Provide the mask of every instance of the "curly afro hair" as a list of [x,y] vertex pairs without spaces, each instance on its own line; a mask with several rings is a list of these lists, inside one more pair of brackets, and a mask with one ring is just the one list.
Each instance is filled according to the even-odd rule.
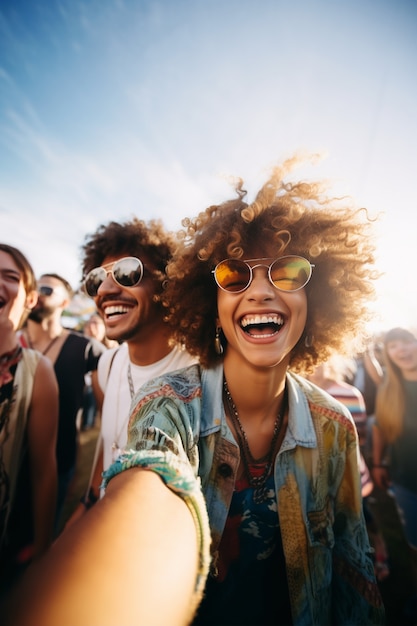
[[285,179],[291,170],[305,160],[295,155],[273,169],[270,177],[250,204],[244,201],[246,195],[241,178],[235,184],[236,198],[209,207],[192,219],[184,219],[178,235],[179,245],[167,268],[168,279],[162,300],[167,310],[166,318],[172,329],[174,339],[181,344],[206,367],[213,365],[220,359],[214,348],[217,311],[217,288],[211,272],[218,263],[226,258],[243,258],[255,243],[273,250],[276,256],[299,255],[308,259],[315,266],[311,280],[305,287],[308,305],[307,320],[303,334],[292,352],[290,368],[299,372],[308,372],[320,361],[326,360],[332,353],[352,353],[354,345],[360,346],[366,324],[370,317],[368,305],[375,295],[374,282],[378,274],[373,266],[375,248],[372,237],[372,220],[365,209],[355,207],[351,198],[329,197],[326,193],[326,184],[322,182],[290,182]]
[[145,255],[148,262],[152,264],[152,273],[160,282],[162,291],[162,285],[166,278],[166,267],[173,254],[176,243],[175,234],[167,231],[161,220],[151,220],[147,222],[134,217],[130,220],[122,223],[113,221],[100,225],[94,233],[86,236],[82,249],[82,275],[83,279],[93,268],[101,266],[106,257],[131,256],[140,257]]

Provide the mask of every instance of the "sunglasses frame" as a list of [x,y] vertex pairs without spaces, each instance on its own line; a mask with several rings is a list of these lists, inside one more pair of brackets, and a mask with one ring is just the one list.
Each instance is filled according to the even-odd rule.
[[[93,298],[97,296],[97,292],[101,285],[110,273],[115,283],[119,286],[127,289],[136,287],[142,280],[144,275],[144,264],[139,258],[131,256],[127,257],[123,257],[114,262],[109,263],[104,266],[101,266],[94,268],[88,272],[83,282],[84,289],[88,296],[93,297]],[[133,260],[138,262],[138,271],[140,268],[140,276],[138,280],[132,285],[124,285],[118,281],[114,273],[114,269],[118,264],[128,260]],[[88,292],[87,283],[90,276],[93,272],[97,272],[98,270],[102,270],[105,274],[105,276],[97,287],[94,295]]]
[[[212,271],[217,286],[225,292],[231,294],[239,294],[249,288],[253,280],[253,270],[259,267],[264,267],[268,269],[267,275],[270,282],[274,288],[281,292],[288,293],[294,293],[304,288],[310,280],[312,276],[313,269],[315,265],[310,263],[307,259],[299,255],[286,255],[286,256],[275,258],[269,265],[264,263],[258,263],[253,266],[249,265],[249,262],[262,261],[270,260],[271,257],[260,258],[243,260],[243,259],[228,258],[220,261]],[[289,290],[278,287],[272,280],[271,271],[272,266],[278,261],[281,261],[285,259],[300,259],[306,262],[310,269],[309,275],[304,284],[297,288]],[[220,284],[217,279],[216,273],[220,265],[229,261],[240,262],[246,265],[249,270],[249,278],[248,282],[244,288],[236,291],[232,291],[227,289]]]

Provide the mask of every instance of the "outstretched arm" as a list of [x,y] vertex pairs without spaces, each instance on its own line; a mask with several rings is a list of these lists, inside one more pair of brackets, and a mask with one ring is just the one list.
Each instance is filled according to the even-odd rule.
[[79,522],[63,533],[42,560],[30,567],[16,591],[4,625],[37,626],[72,626],[80,622],[94,626],[112,626],[119,623],[125,626],[143,624],[147,626],[186,626],[194,616],[190,613],[198,566],[198,543],[196,527],[189,509],[184,501],[166,486],[156,473],[139,468],[132,468],[118,475],[110,481],[106,494]]

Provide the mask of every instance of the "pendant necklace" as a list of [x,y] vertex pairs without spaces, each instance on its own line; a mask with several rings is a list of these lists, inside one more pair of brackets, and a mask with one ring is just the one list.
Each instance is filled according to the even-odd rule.
[[[112,444],[112,460],[115,461],[119,457],[122,452],[122,450],[119,444],[120,436],[125,428],[127,427],[127,422],[129,418],[129,413],[127,419],[123,420],[122,427],[118,431],[116,423],[115,435],[115,439]],[[131,369],[131,364],[129,360],[127,371],[127,377],[128,381],[131,400],[132,400],[135,394],[133,379]]]
[[[242,458],[245,474],[249,484],[254,490],[254,501],[257,505],[263,502],[267,499],[267,490],[266,483],[270,473],[274,460],[274,453],[276,445],[282,426],[287,405],[287,389],[285,388],[281,409],[278,414],[275,421],[273,433],[269,450],[265,455],[257,459],[254,458],[250,450],[246,434],[239,417],[237,409],[229,390],[226,379],[224,377],[224,390],[229,414],[233,422],[238,440],[239,446],[242,452]],[[259,465],[261,464],[265,465],[263,472],[260,476],[253,476],[250,470],[251,465]]]
[[[62,335],[62,331],[60,334],[55,336],[49,343],[43,351],[38,350],[42,355],[46,355],[47,353]],[[28,341],[29,347],[32,349],[36,349],[33,345],[27,329],[26,328],[26,333]]]

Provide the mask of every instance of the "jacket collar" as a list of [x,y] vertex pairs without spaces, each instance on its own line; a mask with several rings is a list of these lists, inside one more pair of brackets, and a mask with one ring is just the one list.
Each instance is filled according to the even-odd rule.
[[[282,451],[299,446],[313,448],[317,446],[317,440],[312,418],[302,378],[288,372],[286,383],[288,388],[289,414],[288,426],[281,450]],[[223,424],[225,427],[225,416],[222,399],[223,395],[223,363],[214,368],[202,369],[201,380],[202,386],[201,422],[200,435],[203,437],[220,430]]]

